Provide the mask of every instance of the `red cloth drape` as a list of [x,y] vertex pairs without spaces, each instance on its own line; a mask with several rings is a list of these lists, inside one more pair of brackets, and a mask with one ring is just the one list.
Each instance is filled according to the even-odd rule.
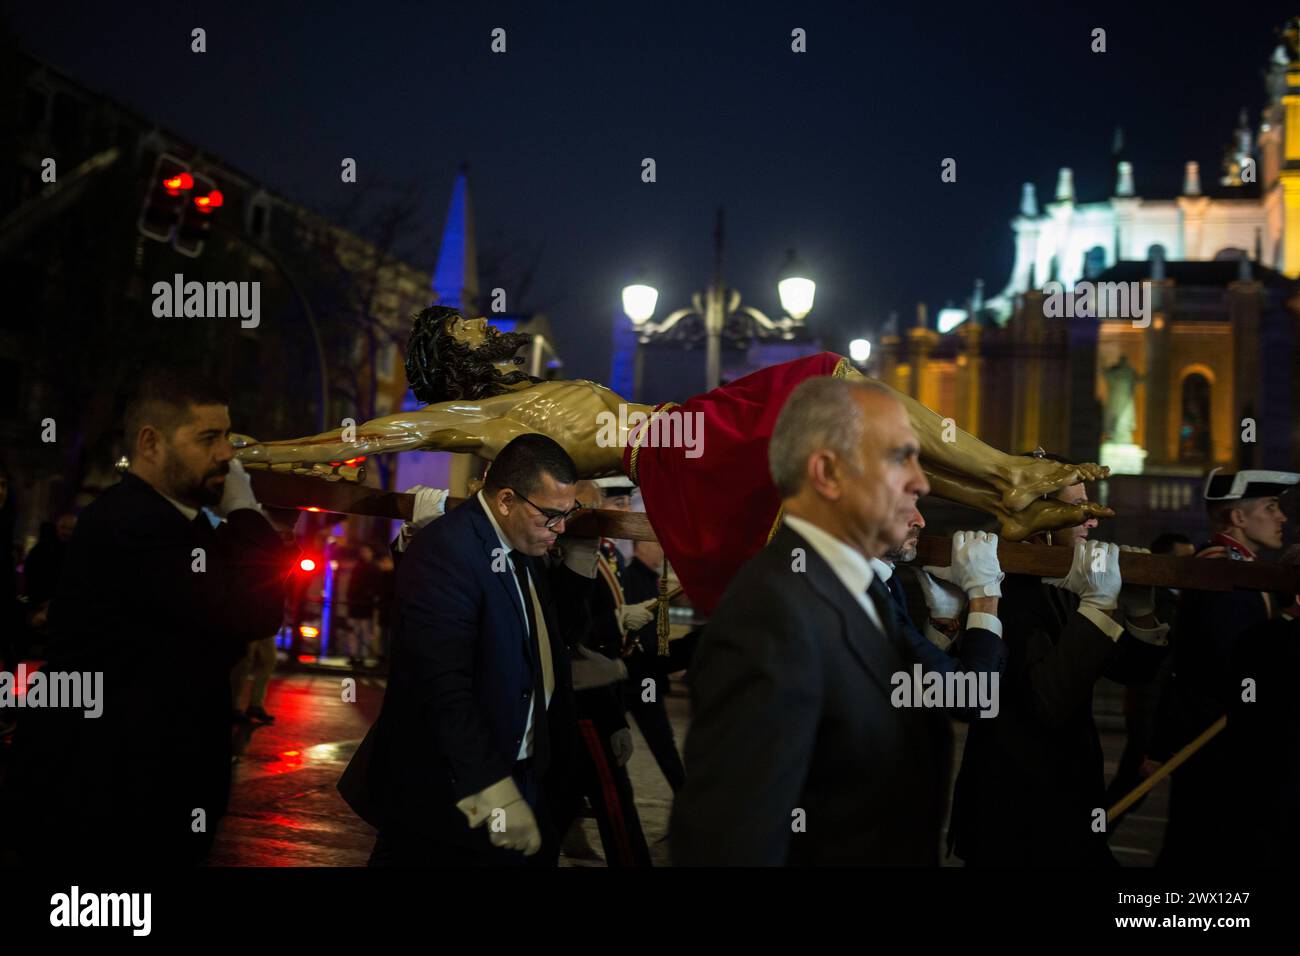
[[[765,368],[675,406],[657,406],[665,416],[677,413],[702,416],[703,436],[699,457],[686,457],[692,450],[685,447],[653,447],[655,426],[633,430],[624,453],[624,469],[641,487],[647,515],[669,560],[693,606],[703,614],[711,613],[737,570],[766,544],[780,508],[780,498],[769,477],[768,444],[777,416],[793,388],[810,377],[833,374],[843,357],[826,352]],[[640,438],[634,475],[632,468],[632,451]]]

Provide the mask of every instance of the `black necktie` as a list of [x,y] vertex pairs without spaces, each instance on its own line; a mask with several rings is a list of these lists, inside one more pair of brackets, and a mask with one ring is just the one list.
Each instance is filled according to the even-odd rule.
[[533,758],[539,771],[545,768],[549,754],[549,743],[545,685],[539,639],[539,631],[532,601],[528,575],[528,557],[521,552],[512,549],[510,557],[515,576],[519,586],[525,610],[529,633],[529,645],[533,658],[534,668],[533,713]]
[[884,582],[876,575],[868,588],[868,594],[872,599],[883,624],[887,639],[904,661],[910,661],[912,656],[911,650],[904,631],[904,623],[898,606]]

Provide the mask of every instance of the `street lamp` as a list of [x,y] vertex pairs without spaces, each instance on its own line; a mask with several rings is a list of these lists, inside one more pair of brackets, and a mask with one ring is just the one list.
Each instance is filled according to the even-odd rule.
[[791,249],[788,253],[787,262],[782,272],[783,277],[778,284],[778,292],[782,307],[794,320],[803,320],[812,309],[815,296],[816,283],[805,277],[805,270]]
[[871,345],[867,339],[855,339],[850,342],[850,358],[855,364],[862,365],[866,363],[870,357]]
[[653,315],[658,297],[658,291],[649,285],[641,284],[633,284],[624,288],[622,294],[623,308],[635,327],[639,327],[650,319]]
[[638,335],[639,346],[658,340],[679,340],[691,344],[703,337],[707,340],[707,389],[719,387],[721,375],[721,341],[724,335],[731,341],[746,344],[754,338],[792,340],[812,308],[816,284],[804,275],[792,251],[778,286],[779,297],[786,315],[774,321],[753,306],[741,305],[740,292],[727,288],[722,277],[724,209],[718,208],[714,236],[715,263],[712,281],[703,294],[694,293],[691,307],[675,310],[660,322],[651,321],[659,294],[654,288],[640,283],[627,286],[622,293],[624,311]]

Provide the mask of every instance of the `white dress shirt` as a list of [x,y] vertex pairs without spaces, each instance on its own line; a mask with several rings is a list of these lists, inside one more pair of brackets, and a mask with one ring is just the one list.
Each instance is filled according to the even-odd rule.
[[[554,673],[550,653],[549,635],[531,575],[526,571],[529,587],[529,598],[532,604],[538,633],[540,663],[543,669],[545,702],[548,708],[554,687]],[[530,707],[525,731],[517,759],[522,760],[532,755],[534,734],[535,700],[530,700]],[[481,490],[476,496],[488,517],[508,560],[513,568],[513,562],[509,557],[512,547],[504,535]],[[512,569],[510,577],[519,598],[519,609],[524,611],[523,596],[518,583],[518,579]]]
[[180,511],[188,521],[193,521],[199,513],[199,509],[188,506],[173,498],[159,492],[163,497]]
[[807,541],[817,553],[830,567],[837,577],[855,598],[881,633],[886,633],[875,605],[867,591],[876,575],[869,559],[845,542],[826,531],[803,519],[787,514],[783,519],[788,526]]

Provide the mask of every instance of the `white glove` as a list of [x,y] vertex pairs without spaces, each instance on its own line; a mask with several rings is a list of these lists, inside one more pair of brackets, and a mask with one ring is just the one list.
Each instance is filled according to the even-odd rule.
[[923,570],[937,578],[952,582],[970,597],[1001,597],[1000,583],[1006,575],[1001,571],[997,553],[997,534],[980,531],[957,531],[952,538],[952,556],[950,567],[927,566]]
[[520,851],[527,857],[540,851],[542,839],[535,815],[521,794],[512,777],[506,777],[480,792],[461,799],[456,805],[466,816],[471,829],[487,825],[490,842],[495,846]]
[[1065,578],[1055,579],[1043,578],[1044,582],[1079,595],[1082,605],[1089,605],[1101,610],[1115,610],[1122,583],[1118,562],[1119,547],[1113,543],[1080,541],[1076,543],[1070,571]]
[[241,461],[236,458],[230,460],[228,473],[226,474],[221,498],[217,510],[220,517],[228,517],[233,511],[241,509],[252,509],[260,512],[261,508],[254,495],[251,485],[251,481]]
[[415,495],[415,500],[412,521],[408,523],[416,530],[422,529],[432,521],[445,513],[445,504],[450,491],[446,489],[432,488],[417,484],[406,489],[404,493]]
[[622,660],[612,660],[580,644],[576,647],[579,658],[572,661],[571,668],[574,691],[591,689],[609,685],[628,678],[627,667]]
[[966,595],[960,587],[946,580],[932,576],[926,567],[917,577],[931,619],[943,620],[958,619],[966,605]]
[[[1128,619],[1139,618],[1155,613],[1155,590],[1153,586],[1131,585],[1127,584],[1122,586],[1117,601]],[[1150,549],[1138,547],[1120,545],[1120,552],[1150,553]]]
[[532,856],[541,849],[542,839],[535,816],[531,808],[525,800],[521,799],[501,808],[505,824],[504,830],[500,830],[500,815],[490,814],[488,820],[488,829],[489,839],[493,846],[522,852],[526,856]]
[[654,620],[655,613],[654,609],[658,602],[658,598],[653,598],[636,604],[626,604],[615,610],[621,632],[625,635],[639,630]]
[[616,762],[619,767],[625,766],[633,753],[634,747],[632,736],[629,728],[622,728],[610,736],[611,747],[615,756]]
[[563,554],[563,564],[572,571],[585,578],[594,579],[596,575],[599,538],[585,538],[572,536],[565,534],[559,540]]

